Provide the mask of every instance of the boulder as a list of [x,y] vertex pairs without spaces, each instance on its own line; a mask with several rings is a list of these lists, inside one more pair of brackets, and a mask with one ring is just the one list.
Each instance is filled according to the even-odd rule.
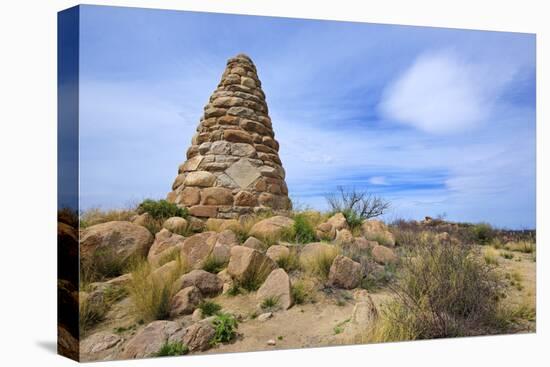
[[175,294],[171,301],[170,312],[170,317],[178,317],[176,316],[191,314],[198,306],[202,301],[202,296],[200,291],[197,287],[193,286],[189,286],[180,290],[180,291]]
[[201,205],[233,205],[233,198],[231,190],[226,188],[220,187],[210,187],[202,190],[201,195]]
[[202,351],[206,350],[212,346],[212,341],[215,335],[215,330],[210,323],[203,320],[192,325],[185,329],[185,333],[182,340],[183,344],[187,345],[190,352],[198,351]]
[[260,251],[264,251],[264,250],[266,246],[263,242],[252,236],[248,238],[247,239],[243,244],[243,246],[254,249]]
[[188,223],[187,220],[181,217],[172,217],[168,219],[163,223],[163,227],[173,233],[177,233],[180,234],[185,232],[187,228]]
[[278,306],[285,310],[291,307],[293,303],[291,289],[290,279],[284,269],[276,269],[271,272],[257,292],[256,298],[260,302],[268,298],[274,298],[278,300]]
[[91,335],[82,341],[81,346],[81,353],[88,354],[93,354],[105,351],[113,348],[118,345],[123,341],[122,337],[113,333],[107,331],[103,331]]
[[382,245],[393,247],[395,244],[395,239],[394,235],[390,232],[388,227],[381,221],[377,220],[369,220],[362,223],[361,230],[363,235],[366,239],[370,240],[374,240],[378,242]]
[[81,231],[80,244],[80,255],[82,261],[96,261],[103,256],[115,256],[117,260],[122,263],[126,263],[135,257],[144,257],[146,256],[153,241],[153,237],[149,231],[143,227],[129,222],[121,221],[113,221],[91,226]]
[[256,250],[243,246],[234,246],[231,250],[231,255],[227,270],[233,279],[240,281],[254,277],[260,282],[263,282],[273,269],[277,268],[276,263],[268,257]]
[[338,254],[335,258],[330,268],[329,277],[329,283],[334,286],[339,288],[350,289],[356,288],[360,282],[362,274],[361,264],[354,261],[347,257]]
[[376,246],[372,249],[372,255],[375,261],[381,264],[387,264],[396,263],[398,259],[396,255],[393,250],[387,247],[380,245]]
[[340,230],[336,230],[336,235],[335,242],[339,244],[350,244],[353,242],[354,238],[350,230],[346,229],[342,229]]
[[229,247],[233,247],[234,246],[239,245],[239,241],[236,235],[233,231],[229,229],[225,229],[218,234],[216,244],[225,245]]
[[155,240],[149,250],[147,257],[148,262],[154,267],[160,266],[159,262],[173,251],[181,251],[185,238],[180,235],[171,233],[168,229],[163,229],[155,235]]
[[347,231],[349,228],[345,216],[341,213],[336,213],[325,222],[320,224],[316,228],[316,233],[319,238],[324,238],[332,240],[336,237],[338,231],[346,229]]
[[282,258],[288,257],[290,255],[290,251],[288,247],[281,245],[274,245],[269,247],[266,253],[266,255],[274,261],[276,262],[280,260]]
[[216,243],[218,237],[216,232],[212,232],[210,231],[196,234],[184,240],[181,249],[182,254],[186,260],[189,266],[195,269],[201,268],[203,263],[211,253]]
[[169,281],[170,279],[174,279],[177,275],[178,270],[179,266],[178,261],[173,260],[165,264],[154,270],[151,274],[152,279],[156,280],[160,280]]
[[353,241],[353,249],[359,253],[366,252],[371,250],[376,246],[379,244],[375,241],[372,241],[368,240],[363,237],[355,237]]
[[176,289],[183,289],[192,286],[194,286],[198,288],[203,296],[215,296],[222,292],[223,285],[223,281],[216,275],[203,270],[193,270],[188,273],[181,276],[177,281],[175,285]]
[[139,358],[149,357],[158,352],[163,345],[168,341],[173,341],[180,340],[183,335],[183,330],[179,324],[173,321],[154,321],[139,331],[129,340],[120,356],[122,359]]
[[342,213],[336,213],[326,221],[326,223],[330,224],[334,230],[350,229],[349,228],[347,221],[345,217]]
[[265,238],[276,237],[286,230],[288,230],[292,228],[294,224],[294,220],[290,218],[282,216],[275,216],[260,221],[251,228],[250,235],[260,238]]
[[324,253],[335,253],[338,249],[333,245],[329,244],[320,242],[310,243],[305,245],[302,249],[300,255],[300,261],[303,263],[307,263],[313,260]]

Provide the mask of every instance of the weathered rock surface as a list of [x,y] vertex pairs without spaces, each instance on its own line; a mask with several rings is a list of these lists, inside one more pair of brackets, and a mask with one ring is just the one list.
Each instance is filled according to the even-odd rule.
[[82,341],[81,346],[81,353],[88,354],[96,353],[105,351],[113,348],[119,344],[123,341],[122,337],[111,332],[103,331],[91,335]]
[[107,255],[116,257],[122,264],[134,257],[145,257],[153,241],[153,237],[149,231],[143,227],[129,222],[121,221],[113,221],[91,226],[81,231],[80,246],[80,255],[83,261],[94,261],[94,256],[98,257]]
[[193,286],[189,286],[180,290],[180,291],[175,294],[171,301],[170,316],[173,317],[190,314],[195,310],[202,301],[202,296],[200,291],[197,287]]
[[173,321],[153,321],[144,328],[138,331],[127,343],[120,357],[124,359],[149,357],[158,352],[162,346],[164,344],[168,341],[179,341],[183,336],[183,328]]
[[256,250],[243,246],[236,246],[231,249],[231,255],[227,270],[228,274],[230,274],[232,278],[241,281],[254,276],[258,281],[263,282],[265,279],[277,266],[273,260]]
[[163,223],[163,227],[173,233],[177,233],[179,234],[184,233],[188,225],[188,224],[187,220],[181,217],[172,217],[168,219]]
[[313,260],[317,257],[323,255],[323,253],[335,253],[338,249],[333,245],[328,244],[320,242],[310,243],[305,245],[302,249],[300,255],[300,261],[303,263],[307,263]]
[[252,236],[248,238],[247,239],[243,244],[243,246],[247,247],[260,251],[264,251],[264,250],[266,246],[263,242],[256,238]]
[[199,233],[185,239],[181,248],[181,252],[190,267],[197,269],[202,267],[202,265],[211,253],[218,239],[218,233],[210,231],[208,232]]
[[362,297],[355,305],[352,313],[351,322],[360,326],[363,328],[369,328],[373,327],[378,318],[379,314],[376,306],[373,301],[371,297],[367,294]]
[[258,301],[261,302],[266,299],[269,298],[277,299],[277,306],[285,310],[291,307],[293,303],[290,279],[284,269],[274,269],[269,275],[258,291],[256,296]]
[[260,221],[253,226],[250,231],[251,235],[258,238],[266,238],[273,237],[277,236],[283,232],[283,231],[291,229],[294,224],[294,220],[290,218],[282,216],[275,216]]
[[276,262],[283,258],[288,257],[290,254],[290,250],[287,246],[279,245],[274,245],[269,247],[266,253],[266,255]]
[[188,347],[191,352],[198,351],[203,351],[209,349],[211,346],[211,342],[215,335],[215,331],[213,327],[210,323],[205,320],[203,320],[192,325],[185,329],[185,333],[182,340],[184,344]]
[[378,242],[382,245],[393,247],[395,244],[395,239],[394,235],[390,232],[389,228],[381,221],[377,220],[368,220],[363,223],[361,227],[362,232],[364,237],[369,240],[374,240]]
[[325,222],[318,225],[316,229],[316,234],[318,238],[333,240],[336,236],[338,231],[345,229],[348,230],[349,228],[345,216],[341,213],[336,213]]
[[338,254],[334,260],[331,266],[329,274],[329,282],[334,286],[339,288],[350,289],[356,288],[359,284],[362,274],[361,265],[347,257]]
[[278,155],[279,143],[275,140],[272,124],[268,114],[268,109],[255,66],[248,56],[241,54],[228,60],[226,69],[218,86],[209,100],[187,153],[187,160],[179,166],[177,176],[173,183],[171,192],[167,196],[167,200],[189,208],[190,214],[197,217],[212,218],[236,218],[241,215],[253,213],[257,209],[269,207],[275,210],[289,210],[291,206],[281,161]]
[[174,251],[181,251],[185,238],[182,236],[171,232],[167,229],[163,229],[155,234],[155,240],[149,250],[147,257],[148,262],[155,267],[160,266],[159,261],[168,256]]
[[396,263],[398,259],[396,255],[393,250],[387,247],[380,245],[376,246],[372,249],[372,255],[375,261],[381,264],[387,264]]
[[197,287],[200,291],[203,296],[213,296],[217,295],[222,291],[223,285],[223,281],[216,275],[203,270],[195,270],[183,275],[177,280],[176,285],[176,289],[181,289],[193,286]]

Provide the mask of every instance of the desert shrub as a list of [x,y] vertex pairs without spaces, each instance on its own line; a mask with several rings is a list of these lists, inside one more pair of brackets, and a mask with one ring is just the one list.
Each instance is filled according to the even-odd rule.
[[293,240],[297,243],[301,243],[303,244],[313,242],[316,240],[315,231],[314,227],[306,215],[302,214],[298,214],[293,217],[294,221],[293,230],[293,236],[294,236]]
[[271,296],[273,297],[268,297],[262,300],[260,306],[262,310],[274,310],[278,308],[279,302],[279,297]]
[[300,265],[299,258],[296,252],[292,250],[291,250],[288,255],[282,256],[281,257],[277,259],[276,264],[277,262],[278,267],[283,269],[288,273],[294,270],[295,270],[299,269]]
[[378,217],[386,212],[390,208],[390,203],[387,201],[366,191],[358,191],[354,188],[345,188],[342,186],[337,186],[337,192],[326,196],[327,203],[333,213],[342,212],[352,229],[360,225],[365,220]]
[[510,260],[514,258],[514,257],[513,253],[502,251],[500,252],[500,256],[506,259]]
[[525,253],[533,253],[537,250],[536,249],[535,243],[530,242],[526,241],[519,241],[515,242],[509,242],[504,245],[504,248],[509,251],[513,251]]
[[483,257],[487,265],[497,265],[499,264],[498,255],[499,257],[499,252],[493,248],[491,247],[485,247],[483,251]]
[[308,256],[310,257],[302,263],[302,267],[310,274],[318,277],[322,279],[327,279],[332,263],[334,259],[339,253],[339,249],[335,246],[318,251],[315,255]]
[[416,245],[419,241],[420,232],[416,230],[408,229],[401,229],[397,227],[392,227],[391,230],[395,238],[395,245],[402,247],[412,247]]
[[103,291],[104,298],[106,303],[109,305],[111,305],[121,300],[127,296],[128,292],[126,288],[122,286],[108,285]]
[[84,211],[80,216],[80,227],[85,228],[94,225],[108,222],[113,221],[129,221],[136,215],[136,211],[133,209],[111,210],[104,211],[98,208],[94,208]]
[[370,292],[375,292],[388,285],[395,278],[397,269],[395,264],[385,264],[383,271],[373,271],[372,267],[370,262],[368,265],[363,267],[369,269],[364,271],[365,275],[361,281],[360,286]]
[[225,313],[219,313],[212,322],[212,324],[215,330],[215,335],[211,343],[215,345],[219,343],[229,342],[235,338],[236,334],[236,330],[238,326],[238,323],[236,319],[233,315]]
[[80,334],[83,335],[92,327],[103,320],[107,312],[109,307],[107,303],[103,297],[95,297],[81,296],[79,300],[79,322]]
[[130,263],[134,262],[137,258],[127,259],[123,259],[111,248],[99,248],[92,254],[91,258],[86,260],[81,257],[80,268],[80,281],[81,287],[85,287],[85,285],[92,282],[101,281],[105,279],[116,277],[125,273],[128,269]]
[[471,231],[477,243],[485,245],[491,242],[495,236],[495,232],[491,225],[484,223],[480,223],[471,227]]
[[178,356],[188,354],[189,350],[187,346],[181,342],[172,342],[166,341],[161,347],[158,352],[153,355],[157,357],[168,356]]
[[158,200],[146,199],[138,206],[137,211],[140,214],[147,212],[155,219],[167,219],[171,217],[179,217],[188,218],[188,212],[186,208],[181,208],[176,205],[165,200]]
[[313,294],[314,290],[312,285],[303,280],[298,280],[293,282],[291,286],[291,293],[295,304],[303,304],[307,302],[311,302],[314,301]]
[[227,266],[228,262],[214,256],[209,255],[204,261],[202,265],[202,269],[208,272],[213,273],[217,273],[224,269]]
[[132,272],[132,278],[127,287],[134,309],[136,319],[146,321],[165,319],[168,317],[170,309],[170,302],[175,290],[173,286],[175,281],[179,276],[187,271],[187,266],[184,259],[178,258],[177,268],[166,276],[154,276],[152,267],[147,261],[143,261],[135,266]]
[[503,285],[494,268],[487,265],[471,247],[452,243],[443,246],[433,242],[418,244],[414,250],[414,256],[403,260],[397,280],[389,286],[395,297],[382,308],[381,319],[367,338],[372,341],[389,341],[438,338],[455,336],[478,335],[486,333],[498,309]]
[[222,308],[220,305],[212,301],[203,301],[198,307],[202,312],[203,316],[207,316],[205,317],[216,315]]

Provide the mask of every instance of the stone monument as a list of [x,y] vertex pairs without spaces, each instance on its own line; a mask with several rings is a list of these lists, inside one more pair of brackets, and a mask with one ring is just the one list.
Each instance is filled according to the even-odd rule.
[[172,190],[167,196],[167,200],[189,209],[190,214],[197,217],[224,218],[235,218],[270,208],[276,211],[287,210],[291,208],[285,177],[285,172],[278,154],[279,144],[275,139],[271,120],[268,114],[268,109],[255,66],[247,55],[241,54],[229,59],[220,83],[210,98],[187,153],[187,160],[179,166],[178,174],[172,186]]

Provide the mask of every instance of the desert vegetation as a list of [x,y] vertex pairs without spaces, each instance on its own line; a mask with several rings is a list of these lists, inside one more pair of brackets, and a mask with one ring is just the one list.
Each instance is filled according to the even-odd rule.
[[[534,298],[535,232],[498,230],[487,224],[452,223],[440,218],[419,221],[397,220],[389,224],[370,218],[390,207],[384,200],[366,194],[341,189],[328,200],[332,210],[324,213],[309,210],[278,212],[268,210],[238,219],[198,219],[162,201],[143,201],[125,221],[114,212],[83,214],[87,224],[81,228],[85,241],[87,232],[107,224],[104,230],[126,236],[133,249],[123,256],[94,240],[95,251],[84,256],[81,269],[80,330],[84,339],[106,334],[121,339],[116,356],[127,357],[135,344],[150,342],[148,329],[161,327],[183,337],[163,341],[147,355],[163,356],[202,352],[208,350],[240,350],[262,325],[273,329],[274,336],[263,345],[254,344],[260,349],[268,345],[301,346],[291,335],[282,335],[285,326],[298,325],[323,310],[341,316],[338,322],[319,320],[323,343],[378,342],[480,335],[534,330],[536,316]],[[309,328],[303,325],[298,333],[308,333]],[[147,251],[139,251],[141,242],[146,243]],[[153,225],[143,217],[149,217],[157,224]]]

